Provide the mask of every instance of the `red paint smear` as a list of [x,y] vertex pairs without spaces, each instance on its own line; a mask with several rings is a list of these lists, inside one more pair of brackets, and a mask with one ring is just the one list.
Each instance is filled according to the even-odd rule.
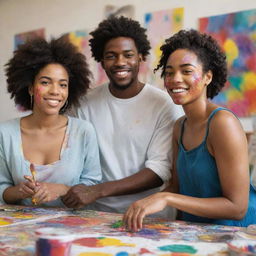
[[248,116],[248,100],[244,98],[243,100],[238,100],[233,102],[229,102],[227,107],[237,115],[237,116],[242,117]]
[[256,112],[256,89],[254,90],[249,90],[245,92],[245,96],[249,103],[249,113],[251,114],[255,114]]
[[72,242],[75,244],[77,244],[82,246],[91,247],[104,247],[98,243],[98,238],[80,238],[82,239],[78,239]]
[[248,70],[250,70],[256,72],[256,54],[253,55],[249,57],[248,58],[246,62],[246,63]]
[[209,23],[209,19],[207,18],[200,18],[199,21],[199,30],[202,31],[206,31]]
[[59,220],[53,220],[48,222],[55,223],[57,223],[64,224],[68,226],[72,226],[83,225],[88,224],[88,219],[82,219],[81,217],[77,217],[67,216],[69,217],[65,217]]
[[139,254],[149,253],[153,253],[152,252],[144,248],[141,248]]
[[[0,223],[1,221],[6,222],[9,224],[2,224],[4,225],[8,225],[14,222],[13,220],[8,218],[2,217],[0,219]],[[2,226],[1,224],[0,226]]]

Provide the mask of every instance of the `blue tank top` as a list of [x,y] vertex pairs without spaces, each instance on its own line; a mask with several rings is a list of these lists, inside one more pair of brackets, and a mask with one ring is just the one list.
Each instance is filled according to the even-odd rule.
[[[206,133],[202,143],[192,150],[185,150],[185,149],[182,143],[182,139],[184,131],[184,124],[186,119],[183,120],[181,127],[181,131],[179,141],[179,147],[177,163],[177,169],[180,193],[184,195],[201,198],[222,197],[222,191],[215,159],[209,152],[207,148],[207,143],[206,143],[209,130],[209,126],[212,118],[219,110],[230,110],[223,108],[216,108],[210,115],[208,119]],[[235,226],[246,226],[256,223],[256,193],[251,184],[250,187],[250,194],[247,214],[243,219],[239,220],[212,219],[196,216],[182,211],[182,219],[186,221],[217,224]]]

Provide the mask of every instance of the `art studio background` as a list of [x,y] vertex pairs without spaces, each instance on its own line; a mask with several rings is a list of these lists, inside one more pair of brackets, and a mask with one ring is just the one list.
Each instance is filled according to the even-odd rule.
[[105,18],[111,14],[124,15],[136,19],[147,29],[152,48],[151,56],[141,69],[141,79],[157,86],[163,89],[163,82],[160,78],[160,73],[151,74],[160,56],[159,45],[163,43],[163,38],[167,38],[182,28],[186,29],[193,28],[212,34],[220,43],[226,53],[230,72],[226,90],[214,100],[218,103],[226,106],[237,114],[241,120],[245,131],[249,134],[253,133],[253,118],[256,114],[256,0],[217,0],[213,1],[197,0],[98,0],[91,1],[87,0],[0,0],[0,101],[0,121],[2,121],[22,115],[7,92],[4,71],[4,66],[17,46],[29,37],[38,35],[48,39],[52,37],[57,37],[63,34],[68,34],[71,39],[87,57],[94,75],[95,80],[93,86],[103,83],[106,78],[101,68],[90,56],[90,49],[88,45],[89,33]]

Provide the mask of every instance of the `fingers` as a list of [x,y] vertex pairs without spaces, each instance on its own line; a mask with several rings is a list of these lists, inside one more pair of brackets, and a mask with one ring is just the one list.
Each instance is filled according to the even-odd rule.
[[25,176],[23,177],[27,180],[25,182],[21,182],[19,185],[19,189],[18,190],[21,194],[22,199],[32,197],[35,193],[37,190],[36,184],[33,182],[30,176]]
[[146,215],[145,210],[142,208],[138,206],[136,206],[136,203],[130,206],[130,207],[125,214],[123,220],[125,224],[126,222],[127,228],[128,230],[135,231],[135,232],[140,231],[141,228],[142,230],[143,224],[143,220]]
[[65,195],[61,198],[63,203],[68,207],[71,208],[76,208],[78,204],[77,196],[76,195],[73,191],[73,188],[72,188],[65,194],[67,195]]
[[63,198],[62,200],[66,207],[70,208],[74,208],[77,209],[82,207],[85,206],[80,203],[79,202],[76,198],[68,198],[64,200]]
[[69,189],[69,190],[62,198],[63,203],[68,207],[71,208],[80,208],[86,205],[87,204],[87,200],[90,198],[90,194],[87,194],[88,190],[89,192],[91,191],[87,189],[89,188],[83,184],[78,184]]
[[32,197],[34,193],[34,191],[30,189],[23,183],[21,184],[20,185],[18,190],[21,196],[21,199],[26,199],[24,198]]
[[24,178],[31,183],[34,183],[34,178],[33,180],[32,176],[24,175]]

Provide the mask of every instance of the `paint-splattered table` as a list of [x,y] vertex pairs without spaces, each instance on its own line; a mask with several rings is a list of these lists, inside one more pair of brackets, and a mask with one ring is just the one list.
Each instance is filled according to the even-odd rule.
[[46,227],[65,230],[74,238],[72,243],[71,252],[71,256],[86,256],[95,255],[102,256],[155,255],[170,255],[174,256],[201,255],[228,255],[228,249],[227,242],[238,236],[246,234],[245,230],[235,227],[189,223],[178,221],[173,222],[160,219],[146,219],[144,227],[142,230],[136,233],[127,232],[123,226],[121,220],[123,215],[103,212],[87,211],[80,210],[76,211],[70,210],[28,207],[8,206],[0,206],[0,256],[26,256],[30,256],[35,255],[35,240],[36,242],[35,230]]

